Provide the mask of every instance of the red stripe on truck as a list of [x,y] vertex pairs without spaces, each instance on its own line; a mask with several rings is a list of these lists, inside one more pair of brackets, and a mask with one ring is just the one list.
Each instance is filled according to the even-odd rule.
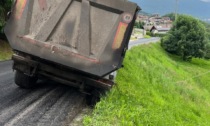
[[124,36],[127,28],[128,24],[121,22],[120,22],[115,36],[114,41],[112,45],[112,49],[119,49],[120,48],[123,41]]

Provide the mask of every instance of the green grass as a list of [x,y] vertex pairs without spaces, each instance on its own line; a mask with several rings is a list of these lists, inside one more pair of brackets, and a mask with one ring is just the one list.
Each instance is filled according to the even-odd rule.
[[7,42],[0,40],[0,61],[11,59],[11,56],[13,52],[12,51],[12,50]]
[[145,35],[144,38],[151,38],[151,36],[147,35]]
[[147,125],[156,126],[209,126],[210,124],[210,61],[199,59],[193,59],[192,62],[184,62],[178,57],[167,54],[161,47],[159,43],[133,47],[127,54],[124,63],[125,67],[119,70],[118,75],[116,79],[117,85],[97,104],[92,114],[84,118],[83,124],[87,126],[143,126]]

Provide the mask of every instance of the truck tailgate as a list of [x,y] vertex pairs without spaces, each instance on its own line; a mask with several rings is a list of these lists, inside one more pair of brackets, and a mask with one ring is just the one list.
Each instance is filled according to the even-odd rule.
[[64,65],[72,69],[97,76],[104,76],[118,69],[122,66],[122,63],[136,17],[137,12],[140,8],[134,3],[121,0],[16,0],[10,19],[9,19],[5,28],[5,32],[11,46],[15,50],[30,54],[56,63]]

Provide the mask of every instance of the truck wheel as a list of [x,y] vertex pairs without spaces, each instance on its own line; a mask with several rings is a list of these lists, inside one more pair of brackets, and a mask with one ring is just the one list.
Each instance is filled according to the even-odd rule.
[[87,105],[91,107],[94,107],[97,103],[98,102],[99,102],[101,97],[105,95],[105,90],[99,89],[94,89],[91,93],[91,95],[87,95],[86,100]]
[[20,86],[19,87],[27,89],[32,88],[34,87],[38,79],[39,78],[34,77],[30,77],[30,76],[24,74],[24,73],[17,71],[15,73],[15,81],[16,85]]

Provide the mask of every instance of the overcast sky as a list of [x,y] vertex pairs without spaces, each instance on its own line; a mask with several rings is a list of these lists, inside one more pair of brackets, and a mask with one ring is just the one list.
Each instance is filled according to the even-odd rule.
[[[209,19],[210,21],[210,0],[178,0],[178,11],[179,13],[192,15],[201,19]],[[129,0],[138,3],[140,7],[141,7],[143,11],[150,13],[158,13],[162,15],[167,14],[165,13],[175,12],[176,2],[176,0]]]

